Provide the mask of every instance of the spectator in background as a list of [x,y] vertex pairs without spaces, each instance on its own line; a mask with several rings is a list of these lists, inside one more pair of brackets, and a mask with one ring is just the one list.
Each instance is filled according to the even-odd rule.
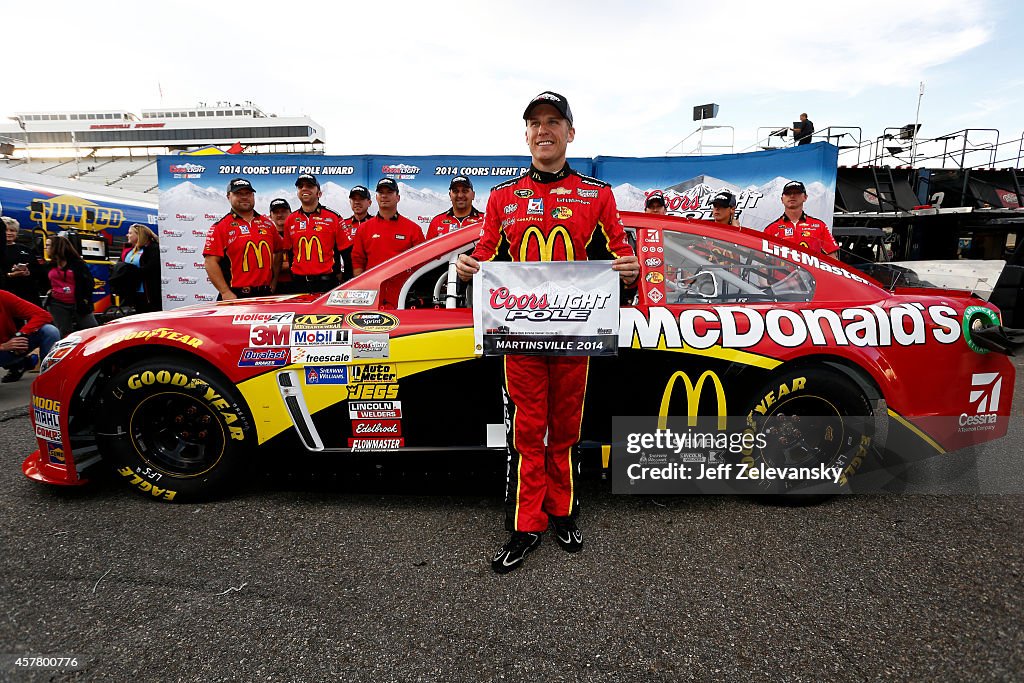
[[352,249],[359,227],[374,216],[368,212],[371,205],[371,197],[368,188],[358,184],[352,188],[349,195],[350,203],[353,215],[344,221],[343,226],[349,239],[349,246],[340,251],[343,274],[346,279],[352,277],[353,268],[352,263]]
[[645,213],[663,215],[667,214],[667,208],[664,196],[662,190],[654,190],[647,195],[645,203]]
[[720,224],[736,227],[742,227],[736,217],[737,198],[730,190],[723,188],[716,193],[711,200],[713,221]]
[[52,316],[45,310],[6,291],[0,290],[0,352],[0,366],[8,371],[0,382],[7,383],[18,381],[25,372],[34,368],[40,357],[34,354],[29,355],[30,350],[38,348],[41,357],[45,357],[60,337],[58,329],[52,323]]
[[265,296],[273,293],[285,247],[283,239],[270,219],[255,212],[255,189],[246,178],[234,178],[228,184],[227,197],[232,210],[210,228],[203,251],[207,273],[221,300]]
[[131,225],[128,230],[128,245],[124,249],[121,256],[122,261],[138,267],[140,279],[139,285],[130,303],[137,313],[157,311],[162,309],[162,302],[160,272],[160,253],[156,235],[147,226],[137,223]]
[[800,145],[809,144],[812,140],[812,136],[814,132],[814,125],[808,118],[807,113],[802,113],[799,118],[798,125],[791,129],[794,134],[795,144]]
[[47,255],[51,265],[48,275],[50,286],[48,309],[63,339],[73,331],[94,327],[98,324],[93,312],[92,297],[95,283],[94,278],[87,265],[66,236],[59,234],[51,236]]
[[830,256],[835,255],[839,248],[827,226],[822,220],[804,214],[803,207],[807,199],[806,187],[800,181],[790,181],[783,187],[782,200],[785,210],[783,215],[764,229],[764,234],[798,244],[813,254],[823,253]]
[[[277,228],[279,235],[284,239],[286,221],[291,212],[290,205],[285,198],[277,198],[272,200],[269,206],[270,217]],[[278,276],[276,293],[281,294],[293,293],[291,269],[291,253],[286,251],[282,255],[282,262]]]
[[37,279],[43,272],[38,260],[26,246],[17,244],[20,225],[16,219],[9,217],[3,217],[7,247],[5,256],[0,266],[2,271],[6,278],[3,288],[30,303],[38,305],[40,301],[37,283]]
[[426,236],[427,240],[473,225],[481,224],[484,219],[484,214],[477,210],[473,204],[475,193],[471,180],[465,176],[456,176],[451,181],[449,191],[452,208],[434,217],[430,222]]
[[353,275],[356,276],[404,251],[424,242],[424,233],[417,223],[399,215],[397,207],[400,200],[399,186],[393,178],[381,178],[376,187],[378,214],[359,228],[352,251]]

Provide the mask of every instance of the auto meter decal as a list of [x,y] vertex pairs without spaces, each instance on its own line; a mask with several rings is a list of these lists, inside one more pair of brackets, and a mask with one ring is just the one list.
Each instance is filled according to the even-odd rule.
[[398,327],[399,321],[396,317],[388,313],[378,312],[358,312],[349,314],[346,318],[346,322],[350,327],[364,332],[377,333],[390,331]]
[[666,348],[707,349],[717,345],[726,348],[750,348],[767,341],[789,349],[806,345],[872,347],[925,345],[929,335],[940,344],[952,344],[961,337],[961,321],[954,308],[944,305],[926,306],[920,303],[906,303],[886,309],[877,305],[839,309],[775,309],[763,310],[737,306],[681,310],[677,316],[664,307],[651,307],[646,313],[639,309],[621,308],[620,345],[629,347],[636,338],[641,348],[657,348],[662,339]]
[[397,382],[397,373],[394,366],[389,364],[369,364],[365,365],[355,365],[351,367],[352,383],[379,384],[392,384]]

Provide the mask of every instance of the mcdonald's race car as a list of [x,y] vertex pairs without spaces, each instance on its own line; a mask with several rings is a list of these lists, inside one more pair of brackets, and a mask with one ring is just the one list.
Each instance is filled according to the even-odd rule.
[[[493,457],[505,447],[500,358],[476,355],[471,293],[457,281],[453,262],[474,246],[478,231],[461,230],[436,238],[403,253],[323,295],[271,296],[127,317],[68,337],[53,348],[32,388],[30,413],[39,448],[24,461],[23,471],[30,479],[51,484],[80,485],[104,468],[130,488],[154,500],[178,502],[203,498],[229,485],[260,448],[295,460],[296,451],[343,459],[355,452],[465,452],[467,457]],[[608,467],[614,415],[743,415],[757,429],[782,416],[817,416],[819,425],[801,436],[801,449],[756,449],[749,457],[756,462],[807,460],[842,469],[844,481],[868,466],[881,445],[919,454],[942,453],[1006,435],[1015,371],[1005,354],[988,351],[984,331],[999,328],[999,311],[962,291],[887,289],[839,262],[751,231],[673,217],[623,213],[643,269],[636,297],[620,309],[619,353],[614,357],[591,359],[580,454]],[[866,427],[851,432],[842,420],[858,416]]]

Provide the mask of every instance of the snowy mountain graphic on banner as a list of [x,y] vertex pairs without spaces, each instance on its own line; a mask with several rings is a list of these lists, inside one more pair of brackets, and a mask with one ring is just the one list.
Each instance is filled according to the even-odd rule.
[[[399,214],[419,224],[425,233],[432,218],[438,214],[448,210],[451,206],[451,201],[447,193],[442,194],[427,188],[418,189],[403,182],[399,182],[400,198],[398,209]],[[475,203],[479,202],[479,197]]]
[[161,211],[169,213],[177,212],[181,213],[194,214],[206,212],[215,213],[219,216],[227,213],[230,209],[224,189],[202,188],[190,182],[183,182],[172,188],[160,193],[160,203]]

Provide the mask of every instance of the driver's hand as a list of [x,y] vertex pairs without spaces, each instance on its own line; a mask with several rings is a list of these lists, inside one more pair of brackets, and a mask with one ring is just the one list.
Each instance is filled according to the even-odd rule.
[[460,254],[457,261],[456,266],[457,273],[461,281],[466,282],[470,281],[475,273],[479,271],[479,262],[471,256],[464,254]]
[[634,255],[618,257],[612,263],[612,269],[617,271],[623,283],[628,286],[633,284],[639,276],[640,270],[638,258]]

